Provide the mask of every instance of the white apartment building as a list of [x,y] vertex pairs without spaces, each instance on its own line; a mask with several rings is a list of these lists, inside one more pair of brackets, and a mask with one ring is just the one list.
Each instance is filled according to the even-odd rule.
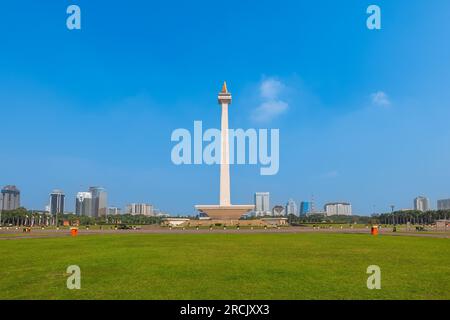
[[154,210],[153,205],[149,204],[141,203],[132,203],[128,205],[127,205],[125,214],[140,215],[153,216],[154,214]]
[[419,196],[414,199],[414,210],[420,211],[424,212],[430,210],[429,201],[429,199],[425,197],[421,196]]
[[352,215],[352,207],[350,203],[344,202],[332,202],[334,203],[329,203],[325,204],[324,209],[326,213],[327,216],[340,215]]

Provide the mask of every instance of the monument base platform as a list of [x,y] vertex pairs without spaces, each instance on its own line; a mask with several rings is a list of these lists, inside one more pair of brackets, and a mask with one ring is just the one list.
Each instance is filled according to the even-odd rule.
[[261,220],[239,220],[217,219],[203,219],[201,220],[192,220],[188,222],[189,226],[196,227],[209,227],[214,226],[212,227],[233,226],[256,226],[263,227],[267,224]]
[[196,205],[195,208],[199,211],[205,214],[212,219],[219,220],[239,220],[240,217],[249,211],[254,210],[255,206],[253,205],[229,205],[225,206],[217,205]]
[[237,220],[221,219],[194,219],[168,218],[164,219],[162,224],[163,226],[182,227],[192,228],[193,227],[211,227],[215,228],[219,227],[238,227],[236,226],[245,227],[269,227],[288,226],[287,218],[281,217],[276,218],[269,218]]

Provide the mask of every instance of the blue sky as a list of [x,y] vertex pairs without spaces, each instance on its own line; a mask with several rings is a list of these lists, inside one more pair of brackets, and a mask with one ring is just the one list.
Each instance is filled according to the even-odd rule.
[[[119,4],[108,1],[65,1],[39,2],[28,0],[0,4],[0,121],[3,137],[0,150],[0,185],[15,184],[21,189],[23,206],[42,209],[52,188],[60,188],[66,191],[68,209],[73,209],[75,193],[94,185],[104,186],[109,192],[109,204],[122,207],[129,202],[149,202],[161,209],[175,214],[192,213],[194,204],[216,203],[218,199],[218,166],[175,166],[170,159],[172,130],[179,128],[192,129],[194,120],[202,120],[204,127],[218,128],[220,124],[220,110],[216,100],[222,81],[226,79],[234,100],[230,110],[230,128],[280,128],[280,172],[274,176],[259,176],[259,166],[234,166],[231,171],[232,203],[252,203],[254,191],[271,191],[271,205],[285,203],[288,199],[309,200],[313,193],[318,207],[329,201],[351,201],[355,213],[364,214],[389,210],[390,203],[401,209],[411,207],[413,198],[422,194],[431,198],[434,207],[436,199],[450,197],[450,108],[450,2],[446,0],[422,1],[216,1],[129,1]],[[71,4],[79,4],[82,14],[82,30],[69,31],[66,27],[66,7]],[[380,5],[382,12],[382,30],[375,31],[366,29],[366,8],[371,4]],[[269,87],[276,95],[269,100],[263,93]]]

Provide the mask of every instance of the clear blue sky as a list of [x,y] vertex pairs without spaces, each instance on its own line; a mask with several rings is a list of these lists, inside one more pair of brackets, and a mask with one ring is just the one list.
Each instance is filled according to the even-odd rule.
[[[66,191],[68,209],[73,209],[75,193],[94,185],[104,186],[109,192],[109,204],[122,207],[129,202],[148,202],[173,214],[192,213],[194,204],[218,202],[218,166],[174,166],[170,160],[171,132],[177,128],[192,128],[194,120],[203,120],[205,127],[219,127],[220,111],[216,100],[222,81],[227,80],[234,99],[230,111],[230,126],[236,128],[280,128],[280,172],[274,176],[259,176],[259,166],[236,166],[232,168],[232,203],[252,203],[254,191],[270,191],[272,205],[284,203],[289,199],[308,200],[313,193],[319,207],[327,201],[352,201],[355,213],[366,214],[388,210],[391,203],[398,208],[411,208],[413,197],[423,194],[431,198],[434,207],[436,199],[450,196],[450,4],[449,0],[417,1],[298,1],[121,1],[23,1],[3,2],[0,6],[0,122],[2,134],[0,153],[0,185],[15,184],[21,189],[23,206],[40,210],[46,204],[49,192],[56,187]],[[382,9],[382,30],[372,32],[366,28],[366,8],[374,2]],[[69,31],[66,27],[66,7],[71,4],[80,5],[82,12],[82,31]],[[260,88],[268,85],[276,89],[275,96],[269,105]]]

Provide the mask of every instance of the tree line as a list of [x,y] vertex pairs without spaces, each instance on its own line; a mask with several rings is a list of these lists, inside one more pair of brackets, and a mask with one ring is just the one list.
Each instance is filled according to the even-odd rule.
[[97,225],[112,224],[116,225],[120,224],[135,225],[143,225],[160,224],[162,218],[154,216],[136,215],[127,214],[119,215],[112,215],[104,217],[98,217],[80,216],[72,213],[53,215],[47,212],[42,212],[30,211],[24,208],[19,208],[15,210],[2,211],[0,225],[23,226],[59,226],[63,225],[64,221],[68,221],[72,225],[76,224],[83,225]]
[[346,216],[342,215],[336,216],[325,216],[321,214],[313,214],[306,216],[297,216],[292,214],[288,216],[288,222],[293,225],[299,225],[303,223],[337,223],[344,224],[342,223],[355,224],[353,223],[362,224],[389,224],[393,225],[410,223],[416,225],[434,224],[438,220],[445,220],[450,219],[450,210],[432,210],[423,212],[416,210],[404,210],[402,211],[396,211],[388,213],[374,214],[370,216],[356,216],[358,215]]
[[289,224],[294,225],[299,225],[307,223],[324,223],[347,224],[375,224],[379,222],[375,217],[371,216],[363,216],[353,215],[349,216],[341,215],[330,216],[326,216],[322,214],[312,214],[305,216],[298,216],[291,214],[287,216]]
[[[62,226],[64,221],[68,221],[72,225],[78,223],[81,225],[103,225],[105,224],[112,225],[124,224],[129,225],[152,225],[161,223],[162,217],[152,216],[126,214],[118,215],[112,215],[104,217],[97,217],[81,216],[70,213],[66,214],[52,215],[47,212],[42,212],[30,211],[24,208],[19,208],[15,210],[2,211],[1,216],[0,225],[23,226]],[[356,215],[348,216],[325,216],[321,214],[313,214],[306,216],[298,216],[291,214],[287,216],[289,225],[299,225],[305,223],[316,223],[363,224],[405,224],[409,223],[417,225],[432,224],[439,220],[445,220],[450,219],[450,210],[432,210],[423,212],[416,210],[409,210],[405,211],[396,211],[388,213],[374,214],[371,216],[360,216]]]
[[436,210],[424,211],[424,212],[416,210],[405,210],[401,211],[396,211],[389,213],[384,213],[377,215],[372,215],[382,224],[405,224],[409,223],[414,224],[432,224],[436,222],[436,220],[446,220],[450,218],[450,210]]

